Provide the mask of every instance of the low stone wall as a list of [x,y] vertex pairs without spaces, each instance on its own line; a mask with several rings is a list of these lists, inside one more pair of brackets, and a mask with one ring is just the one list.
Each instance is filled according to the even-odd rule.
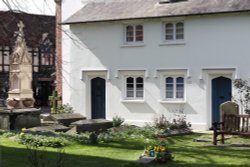
[[9,130],[20,130],[23,128],[29,128],[42,125],[41,124],[40,117],[41,110],[40,109],[32,108],[29,108],[25,109],[19,109],[7,110],[7,109],[0,112],[0,129]]

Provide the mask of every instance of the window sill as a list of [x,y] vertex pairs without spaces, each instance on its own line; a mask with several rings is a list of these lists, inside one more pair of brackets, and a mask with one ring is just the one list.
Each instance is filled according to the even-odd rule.
[[174,100],[170,101],[172,100],[161,100],[158,102],[168,104],[183,104],[188,103],[184,100],[182,101]]
[[174,45],[184,45],[187,43],[184,41],[166,41],[160,44],[159,45],[159,46],[163,46]]
[[121,47],[121,48],[134,47],[143,47],[146,45],[143,43],[125,43],[127,44],[123,44]]
[[145,100],[141,99],[122,99],[121,102],[124,103],[145,103]]

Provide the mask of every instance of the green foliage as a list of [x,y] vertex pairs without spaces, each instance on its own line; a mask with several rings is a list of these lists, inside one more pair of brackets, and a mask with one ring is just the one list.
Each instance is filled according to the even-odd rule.
[[60,136],[72,142],[74,142],[80,144],[97,144],[98,142],[98,135],[96,133],[92,132],[85,132],[87,133],[75,134],[70,134],[60,133]]
[[34,135],[22,133],[19,136],[19,140],[18,138],[19,143],[26,145],[32,146],[35,147],[41,147],[41,146],[57,148],[63,147],[68,144],[67,141],[62,138],[56,137],[50,137],[46,136]]
[[62,105],[57,108],[55,113],[74,113],[74,111],[73,107],[69,104],[68,103],[63,105]]
[[124,121],[124,118],[122,118],[116,115],[116,117],[115,115],[112,119],[113,127],[117,127],[121,126]]
[[7,138],[10,137],[17,135],[15,134],[17,133],[5,130],[1,130],[0,128],[0,135]]
[[241,110],[247,112],[245,113],[250,114],[250,86],[249,86],[247,81],[245,80],[239,79],[235,79],[233,82],[233,84],[237,93],[233,98],[233,102],[234,100],[235,102],[240,104],[241,108]]
[[154,120],[154,125],[157,129],[161,129],[162,131],[162,129],[167,131],[168,130],[183,129],[187,129],[191,127],[191,124],[190,123],[186,121],[186,115],[182,114],[175,114],[175,118],[171,121],[167,120],[167,119],[163,113],[160,117],[156,117]]

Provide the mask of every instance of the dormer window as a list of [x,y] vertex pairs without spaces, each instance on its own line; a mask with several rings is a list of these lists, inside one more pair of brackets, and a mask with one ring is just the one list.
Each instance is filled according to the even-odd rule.
[[126,25],[125,28],[125,42],[128,43],[143,42],[143,25],[139,24],[135,24],[137,25]]
[[177,22],[175,23],[166,23],[164,24],[165,34],[165,41],[171,41],[184,40],[184,23],[182,22]]

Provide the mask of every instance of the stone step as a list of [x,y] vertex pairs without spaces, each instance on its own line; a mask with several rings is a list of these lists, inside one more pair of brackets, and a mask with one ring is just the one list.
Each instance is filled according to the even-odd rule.
[[42,135],[51,134],[49,133],[53,134],[53,132],[65,132],[69,130],[71,128],[62,125],[57,124],[57,125],[41,126],[30,128],[25,131],[26,132],[32,134],[37,134]]
[[51,114],[43,118],[43,123],[46,123],[47,122],[48,124],[52,124],[53,122],[57,124],[61,124],[65,126],[69,126],[72,123],[76,121],[83,120],[84,120],[87,118],[78,113],[63,113],[61,114]]
[[112,127],[112,121],[107,120],[103,119],[88,119],[86,120],[82,120],[74,122],[70,124],[70,127],[75,127],[75,130],[77,133],[89,131],[87,132],[94,132],[103,131],[107,130],[107,129]]

